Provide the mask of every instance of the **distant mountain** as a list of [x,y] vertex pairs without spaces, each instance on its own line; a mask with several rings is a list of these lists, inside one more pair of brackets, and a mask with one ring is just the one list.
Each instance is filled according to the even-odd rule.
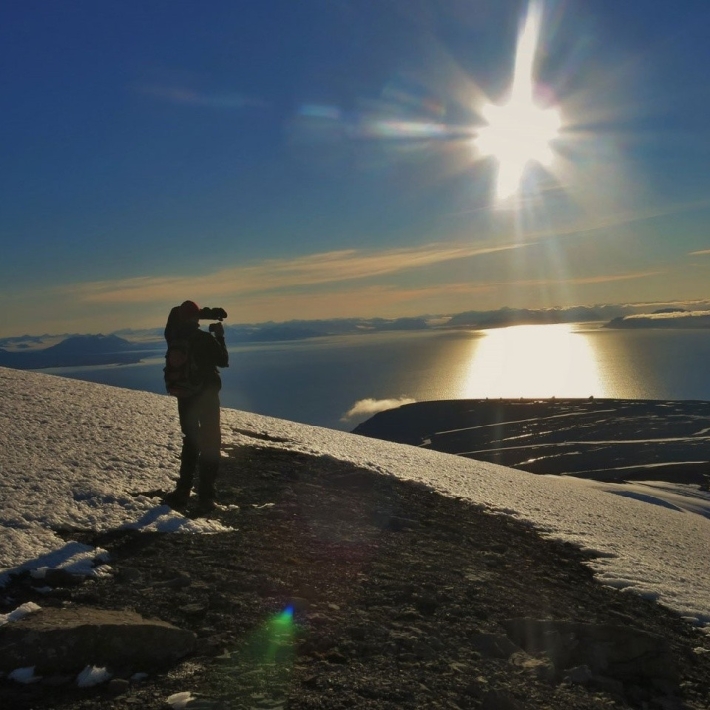
[[100,335],[81,335],[71,336],[57,344],[41,350],[20,351],[10,352],[0,347],[0,365],[17,369],[37,369],[59,367],[101,365],[112,364],[126,364],[139,362],[141,358],[136,352],[137,346],[115,335]]
[[430,328],[427,316],[410,318],[386,319],[379,318],[367,319],[360,318],[304,321],[298,320],[281,323],[270,322],[250,325],[234,325],[226,328],[228,342],[239,342],[250,343],[300,340],[320,337],[391,331],[420,330]]
[[[276,322],[224,324],[227,344],[233,345],[300,341],[314,338],[378,333],[398,331],[403,332],[450,329],[479,330],[519,325],[589,322],[605,323],[606,328],[710,328],[710,301],[668,302],[625,304],[601,304],[535,309],[505,307],[494,310],[474,310],[452,314],[428,314],[412,317],[391,318],[341,318]],[[0,338],[0,365],[22,369],[31,369],[117,363],[139,362],[138,351],[164,351],[163,327],[142,330],[124,329],[109,335],[25,335]]]
[[566,308],[533,309],[511,308],[506,307],[491,311],[469,311],[453,315],[446,326],[452,327],[496,328],[517,325],[530,325],[601,321],[622,315],[628,311],[628,307],[620,306],[598,305],[596,306],[578,306]]

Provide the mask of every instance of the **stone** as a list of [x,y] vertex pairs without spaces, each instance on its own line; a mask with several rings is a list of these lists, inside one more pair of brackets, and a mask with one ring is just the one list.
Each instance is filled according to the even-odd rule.
[[172,579],[154,583],[152,586],[156,588],[161,588],[178,589],[188,587],[192,584],[192,580],[189,574],[181,571],[178,576]]
[[130,683],[128,680],[121,678],[114,678],[109,681],[107,687],[110,693],[117,696],[126,693],[130,688]]
[[416,529],[419,525],[418,521],[403,517],[397,516],[392,516],[387,522],[385,528],[390,531],[395,532],[399,532],[407,530]]
[[523,706],[515,699],[509,691],[505,690],[494,689],[487,692],[483,698],[481,706],[482,710],[522,710]]
[[502,622],[511,640],[529,653],[547,655],[559,671],[587,664],[593,674],[608,676],[625,682],[635,680],[646,681],[662,679],[674,683],[678,682],[678,669],[669,643],[661,637],[633,627],[551,620],[515,619]]
[[142,574],[138,569],[130,567],[122,567],[117,570],[116,577],[118,581],[126,583],[139,583],[142,579]]
[[482,633],[478,633],[470,638],[470,646],[484,657],[492,658],[507,659],[513,654],[522,650],[512,642],[509,638],[502,634]]
[[48,585],[52,587],[73,587],[80,586],[86,579],[86,575],[72,573],[64,569],[59,568],[55,569],[47,569],[42,580]]
[[554,680],[557,674],[554,664],[548,658],[539,658],[530,656],[524,652],[520,651],[513,654],[509,659],[511,664],[520,668],[543,681],[550,682]]
[[587,684],[592,680],[593,676],[591,669],[586,664],[569,669],[565,675],[564,680],[569,683],[575,685],[582,685]]
[[20,667],[36,666],[38,673],[77,672],[87,666],[119,667],[144,670],[173,663],[195,648],[195,634],[162,621],[145,619],[133,611],[114,611],[83,607],[47,608],[0,628],[0,669],[9,670]]

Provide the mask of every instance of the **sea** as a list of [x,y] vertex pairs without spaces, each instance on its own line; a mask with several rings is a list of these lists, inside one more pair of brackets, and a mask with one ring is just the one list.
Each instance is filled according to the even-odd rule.
[[[376,412],[405,402],[448,399],[577,397],[680,400],[710,400],[710,330],[656,329],[622,330],[604,328],[600,323],[547,325],[523,325],[487,330],[441,330],[373,333],[264,344],[230,345],[230,368],[222,370],[222,406],[313,425],[349,431]],[[146,351],[139,364],[50,369],[45,372],[83,380],[164,394],[162,377],[163,349]]]

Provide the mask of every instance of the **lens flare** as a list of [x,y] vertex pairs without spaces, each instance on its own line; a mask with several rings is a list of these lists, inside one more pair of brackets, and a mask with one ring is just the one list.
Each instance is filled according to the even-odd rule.
[[498,162],[498,170],[496,194],[499,199],[504,199],[516,193],[520,188],[525,169],[532,160],[544,166],[550,165],[554,156],[551,145],[559,133],[562,123],[559,109],[539,107],[534,98],[534,66],[541,24],[541,12],[538,5],[531,5],[518,41],[513,79],[508,99],[501,105],[487,104],[480,110],[487,123],[479,132],[474,142],[481,154],[493,156]]
[[288,697],[295,654],[295,645],[298,628],[294,620],[294,608],[288,605],[283,611],[273,614],[246,636],[236,648],[226,651],[212,670],[209,681],[214,693],[229,701],[250,701],[254,694],[262,695],[267,700],[275,705],[284,703]]

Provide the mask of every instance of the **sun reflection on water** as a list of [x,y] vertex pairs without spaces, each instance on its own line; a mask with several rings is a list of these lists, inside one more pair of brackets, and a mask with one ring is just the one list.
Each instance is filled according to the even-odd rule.
[[472,340],[470,362],[458,389],[458,398],[577,397],[609,397],[599,371],[594,350],[588,338],[569,324],[555,325],[523,325],[484,331],[483,337]]

